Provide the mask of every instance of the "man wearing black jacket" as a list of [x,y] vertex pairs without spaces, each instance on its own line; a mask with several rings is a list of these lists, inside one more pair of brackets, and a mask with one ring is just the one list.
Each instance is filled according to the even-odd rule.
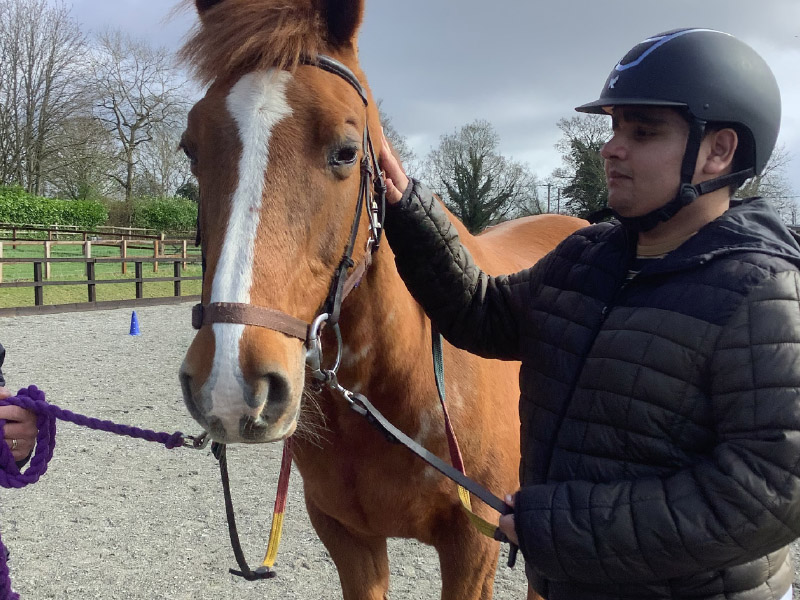
[[417,180],[409,182],[385,145],[380,160],[388,178],[386,232],[405,284],[450,343],[483,356],[520,361],[521,487],[509,500],[515,512],[500,519],[500,527],[523,551],[530,585],[547,600],[791,600],[793,572],[788,545],[800,535],[800,245],[765,199],[732,200],[732,190],[763,171],[776,142],[780,121],[780,93],[769,67],[751,48],[729,35],[705,29],[685,29],[656,35],[633,47],[613,69],[598,100],[578,107],[578,111],[609,114],[614,134],[602,150],[613,220],[577,231],[531,269],[492,278],[478,269],[431,192]]

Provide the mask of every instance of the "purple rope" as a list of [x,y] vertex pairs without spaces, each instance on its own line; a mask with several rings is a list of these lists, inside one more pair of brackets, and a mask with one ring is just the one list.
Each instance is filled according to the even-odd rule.
[[[34,385],[19,390],[16,397],[1,399],[0,406],[15,405],[36,413],[38,433],[35,452],[25,473],[20,473],[10,449],[6,443],[0,443],[0,486],[7,488],[20,488],[37,481],[46,471],[55,446],[56,418],[93,429],[164,444],[169,449],[183,446],[185,437],[181,432],[167,434],[114,423],[110,421],[83,416],[47,403],[45,399],[45,394]],[[20,596],[11,590],[11,585],[5,547],[0,538],[0,599],[18,600]],[[0,433],[6,422],[0,418]]]

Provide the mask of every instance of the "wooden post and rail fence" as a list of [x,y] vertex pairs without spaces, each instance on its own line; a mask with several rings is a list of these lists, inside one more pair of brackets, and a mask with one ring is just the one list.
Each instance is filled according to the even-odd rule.
[[[20,246],[38,246],[43,248],[43,258],[48,259],[52,258],[52,251],[54,246],[82,246],[82,252],[83,258],[92,258],[92,247],[103,246],[118,247],[122,275],[127,274],[128,262],[134,262],[128,251],[132,249],[152,250],[154,272],[158,272],[159,266],[159,258],[164,256],[166,262],[180,256],[183,260],[183,269],[185,269],[192,255],[189,248],[190,243],[187,239],[173,240],[161,239],[153,239],[151,243],[146,244],[142,241],[131,241],[124,239],[91,241],[93,240],[77,241],[26,240],[6,241],[0,240],[0,284],[3,284],[3,263],[12,262],[8,259],[3,260],[4,245],[8,245],[15,249]],[[176,246],[180,248],[179,255],[165,255],[164,250],[170,246]],[[45,262],[44,279],[51,279],[51,262]]]
[[[198,257],[167,257],[161,256],[157,258],[141,257],[119,258],[113,257],[27,258],[3,258],[0,253],[0,262],[8,264],[19,263],[31,263],[33,267],[33,281],[19,281],[0,283],[0,288],[33,288],[34,302],[33,307],[0,308],[0,316],[4,316],[42,312],[59,312],[67,310],[86,310],[96,308],[111,308],[142,304],[161,304],[179,301],[197,300],[199,296],[182,296],[182,282],[202,280],[202,275],[188,276],[181,273],[187,264],[199,264],[202,260]],[[81,285],[87,288],[87,302],[64,305],[44,305],[44,287],[62,285]],[[46,279],[45,272],[52,263],[74,263],[85,264],[86,279],[54,281]],[[134,284],[134,299],[126,300],[97,302],[96,286],[107,284]],[[134,263],[134,277],[125,279],[97,279],[96,266],[100,264],[120,264],[124,261]],[[144,298],[144,284],[155,282],[173,282],[173,296],[155,298]],[[171,262],[173,266],[173,273],[171,277],[144,277],[143,265],[158,262]]]
[[[69,225],[25,225],[9,223],[0,223],[0,232],[6,231],[11,233],[10,240],[27,239],[24,234],[31,235],[32,232],[41,233],[47,233],[47,240],[56,240],[65,236],[73,237],[80,236],[85,241],[93,237],[109,236],[124,239],[163,239],[164,234],[152,229],[112,226],[101,226],[91,230]],[[195,235],[191,232],[190,236]]]
[[[201,264],[199,253],[190,239],[166,239],[163,233],[133,228],[99,228],[103,231],[62,226],[57,227],[10,225],[0,223],[0,288],[33,288],[33,305],[0,309],[0,316],[145,305],[197,300],[200,296],[182,296],[182,282],[201,280],[201,275],[188,275],[184,272],[189,265]],[[57,305],[44,305],[44,289],[48,286],[78,285],[86,287],[86,302]],[[97,301],[97,285],[133,284],[133,297],[129,300]],[[85,279],[54,281],[51,266],[55,263],[76,263],[84,265]],[[32,265],[33,281],[27,276],[21,281],[4,281],[3,264],[27,263]],[[118,264],[122,275],[128,275],[129,264],[134,264],[133,278],[109,279],[97,279],[97,265]],[[155,282],[173,282],[173,295],[156,298],[144,298],[144,285]],[[144,277],[143,265],[151,265],[154,273],[159,272],[159,262],[162,266],[172,264],[172,276]],[[60,246],[81,246],[79,256],[53,257],[54,249]],[[39,247],[38,256],[12,257],[11,251],[26,246]],[[118,257],[93,256],[93,249],[111,246],[119,249]],[[103,239],[111,235],[116,239]]]

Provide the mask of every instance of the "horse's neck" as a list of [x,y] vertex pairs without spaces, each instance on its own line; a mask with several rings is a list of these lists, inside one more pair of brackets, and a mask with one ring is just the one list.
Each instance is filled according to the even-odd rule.
[[349,383],[359,392],[384,398],[411,392],[421,385],[420,379],[430,351],[429,324],[422,310],[409,293],[396,270],[393,256],[384,240],[384,246],[377,253],[361,284],[350,295],[343,304],[340,321],[344,348],[340,381],[344,384]]

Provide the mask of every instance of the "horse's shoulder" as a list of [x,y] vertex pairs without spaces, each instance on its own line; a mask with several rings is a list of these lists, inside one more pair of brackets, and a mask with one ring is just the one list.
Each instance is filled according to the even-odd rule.
[[493,275],[513,272],[529,267],[540,259],[570,234],[588,225],[584,220],[564,215],[552,214],[542,214],[510,220],[489,228],[479,235],[472,238],[465,244],[475,258],[480,267],[488,273]]

